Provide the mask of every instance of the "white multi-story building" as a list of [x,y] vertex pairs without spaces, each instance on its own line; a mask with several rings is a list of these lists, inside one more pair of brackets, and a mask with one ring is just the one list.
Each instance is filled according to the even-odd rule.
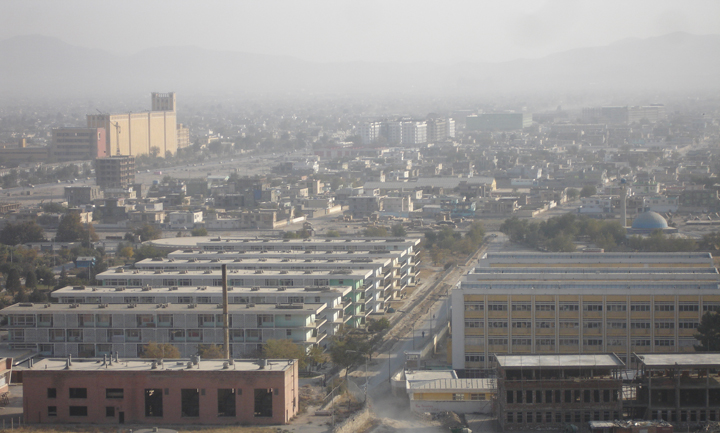
[[[183,358],[196,354],[200,344],[223,344],[223,323],[222,310],[219,304],[77,304],[44,304],[18,303],[0,311],[7,319],[10,348],[34,350],[44,356],[100,357],[116,352],[122,357],[136,357],[142,354],[144,346],[152,342],[174,344]],[[321,303],[295,304],[248,304],[229,304],[230,348],[233,357],[246,357],[259,354],[263,343],[271,339],[288,339],[306,347],[323,343],[327,336],[318,331],[326,322],[321,317],[327,305]]]
[[427,123],[423,121],[404,121],[402,124],[402,144],[407,145],[412,145],[427,143]]

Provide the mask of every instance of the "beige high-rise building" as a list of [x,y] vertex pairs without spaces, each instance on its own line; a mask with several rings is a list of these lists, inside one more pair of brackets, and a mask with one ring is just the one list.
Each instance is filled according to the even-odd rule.
[[176,100],[175,93],[152,93],[151,111],[139,113],[107,114],[97,114],[87,115],[88,128],[105,128],[108,154],[137,156],[145,154],[156,154],[163,157],[169,152],[175,155],[178,146],[176,107]]

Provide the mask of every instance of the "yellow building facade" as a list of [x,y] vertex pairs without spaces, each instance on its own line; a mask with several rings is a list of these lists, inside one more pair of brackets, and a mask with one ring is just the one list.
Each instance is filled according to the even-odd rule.
[[88,128],[105,128],[108,155],[125,155],[136,156],[157,153],[158,156],[163,157],[169,152],[175,154],[178,148],[178,134],[175,97],[174,93],[163,94],[152,93],[152,111],[137,113],[111,114],[97,114],[87,115]]
[[[572,265],[570,256],[564,260],[548,257],[544,267],[507,267],[507,263],[493,263],[491,256],[483,267],[469,273],[452,294],[453,316],[452,363],[455,370],[463,370],[472,378],[473,372],[492,367],[492,354],[570,354],[615,353],[626,362],[632,353],[658,353],[691,352],[698,343],[694,336],[702,315],[707,312],[720,311],[720,294],[718,274],[708,253],[683,258],[673,255],[648,257],[645,266],[635,266],[639,257],[626,257],[626,262],[619,261],[615,267],[610,259],[598,252],[597,257],[584,256],[583,260],[603,266],[585,269]],[[668,265],[686,262],[683,267],[663,266]]]

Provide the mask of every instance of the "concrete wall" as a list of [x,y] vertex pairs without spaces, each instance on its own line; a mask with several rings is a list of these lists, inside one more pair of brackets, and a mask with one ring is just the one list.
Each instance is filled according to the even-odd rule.
[[452,411],[458,413],[477,413],[490,414],[492,411],[492,406],[491,401],[439,401],[417,400],[410,400],[410,408],[413,412],[422,413],[428,412],[431,413],[436,413],[446,411]]

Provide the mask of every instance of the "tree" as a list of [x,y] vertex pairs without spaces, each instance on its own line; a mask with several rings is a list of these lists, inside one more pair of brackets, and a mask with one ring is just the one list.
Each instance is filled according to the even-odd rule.
[[191,235],[195,237],[196,236],[207,236],[208,234],[208,232],[206,228],[202,227],[198,227],[191,230]]
[[369,332],[380,332],[390,327],[390,323],[388,319],[386,318],[382,318],[378,320],[371,320],[370,323],[367,328]]
[[123,258],[127,260],[131,259],[134,255],[134,251],[132,247],[128,246],[124,246],[119,252],[118,255]]
[[10,293],[15,294],[21,290],[21,285],[19,271],[14,267],[9,269],[7,273],[6,284],[6,288]]
[[198,354],[203,358],[208,359],[225,359],[225,355],[223,347],[221,345],[209,344],[199,344],[197,347]]
[[708,312],[702,315],[701,321],[697,329],[698,333],[694,335],[700,344],[695,346],[696,351],[716,351],[720,350],[720,313],[716,312]]
[[17,224],[6,224],[0,232],[0,243],[13,246],[30,242],[39,242],[45,240],[44,230],[35,221],[30,221]]
[[29,296],[29,301],[35,303],[46,303],[48,300],[47,292],[43,290],[38,289],[34,289]]
[[388,231],[386,227],[378,226],[371,226],[367,228],[363,231],[363,235],[367,237],[388,237],[389,235]]
[[37,277],[35,271],[31,270],[31,271],[27,272],[26,279],[25,287],[29,289],[33,289],[37,288],[37,284],[38,282]]
[[339,237],[340,237],[340,232],[336,230],[331,230],[333,229],[326,231],[326,237],[332,238]]
[[150,156],[154,158],[156,158],[160,153],[160,148],[156,146],[152,146],[150,149]]
[[393,225],[391,228],[392,236],[399,237],[403,237],[407,235],[407,233],[405,229],[401,223],[400,223]]
[[580,191],[574,188],[568,188],[567,192],[566,192],[568,200],[576,200],[580,195]]
[[140,356],[141,358],[158,359],[180,359],[180,353],[178,349],[174,345],[167,343],[162,343],[150,342],[144,347],[141,355]]
[[155,226],[149,224],[145,224],[145,225],[135,230],[135,235],[139,236],[142,242],[152,240],[158,239],[162,238],[162,234],[163,234],[161,229]]
[[303,369],[307,367],[307,356],[305,350],[300,346],[296,344],[291,340],[287,339],[275,340],[271,339],[266,342],[263,347],[263,357],[270,359],[298,359],[298,368]]
[[75,213],[70,213],[63,216],[60,220],[56,234],[56,241],[63,242],[74,242],[84,240],[87,238],[88,233],[82,225],[79,214]]
[[[359,365],[365,361],[365,355],[369,356],[371,349],[371,343],[362,337],[348,334],[344,336],[336,336],[332,339],[329,352],[331,360],[339,367],[349,369],[353,366]],[[347,369],[346,376],[347,378]]]
[[580,193],[580,197],[589,197],[594,195],[597,194],[597,189],[595,186],[591,185],[586,185],[581,189]]
[[37,281],[46,286],[53,286],[55,283],[55,276],[51,269],[45,266],[37,267],[35,271],[36,275]]

